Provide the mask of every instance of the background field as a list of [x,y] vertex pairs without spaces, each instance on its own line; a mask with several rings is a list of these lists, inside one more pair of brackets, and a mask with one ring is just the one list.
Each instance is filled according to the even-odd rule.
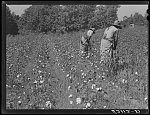
[[[119,41],[117,49],[119,60],[113,73],[109,73],[105,71],[105,67],[101,67],[99,62],[100,57],[99,54],[100,42],[104,29],[97,30],[91,41],[92,45],[91,55],[89,59],[81,59],[79,55],[79,41],[83,32],[76,32],[68,34],[61,35],[51,34],[31,34],[23,36],[22,35],[12,36],[7,36],[6,51],[6,55],[7,59],[6,64],[6,94],[6,105],[7,109],[70,109],[68,108],[80,109],[84,108],[89,109],[115,109],[113,108],[122,109],[130,109],[134,108],[139,109],[143,109],[148,108],[148,48],[148,30],[145,26],[141,26],[133,28],[125,28],[120,31],[119,37]],[[81,98],[81,103],[77,105],[76,98]],[[91,104],[88,106],[89,102]]]

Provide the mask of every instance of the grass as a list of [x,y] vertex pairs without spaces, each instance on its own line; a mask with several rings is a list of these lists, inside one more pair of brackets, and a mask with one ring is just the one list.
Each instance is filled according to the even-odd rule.
[[[67,34],[62,35],[50,34],[29,34],[24,36],[18,35],[14,37],[12,36],[7,36],[6,51],[7,62],[6,69],[6,93],[6,109],[60,109],[63,107],[64,109],[71,108],[86,108],[86,103],[90,103],[92,105],[88,109],[100,109],[129,108],[131,107],[136,108],[145,108],[148,106],[144,99],[148,94],[148,56],[147,52],[148,44],[148,29],[144,27],[138,27],[136,28],[125,28],[120,31],[119,42],[117,48],[117,50],[120,63],[116,63],[116,67],[112,73],[104,71],[108,68],[103,66],[99,63],[100,59],[99,53],[100,41],[102,37],[104,30],[97,30],[96,33],[91,40],[92,45],[91,56],[87,59],[81,59],[79,55],[79,43],[82,33],[83,32],[78,32]],[[76,97],[82,97],[82,104],[76,104]],[[100,87],[103,90],[98,91],[95,89]],[[95,84],[95,88],[91,89],[92,84]],[[74,96],[71,98],[67,97],[71,94]],[[73,105],[68,103],[73,100]],[[72,87],[68,90],[68,86]],[[124,104],[123,101],[127,101]],[[67,73],[69,76],[67,77]]]

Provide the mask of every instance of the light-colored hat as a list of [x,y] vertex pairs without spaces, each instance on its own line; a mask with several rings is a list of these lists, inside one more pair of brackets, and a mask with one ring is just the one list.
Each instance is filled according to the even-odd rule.
[[92,36],[93,32],[93,30],[88,30],[87,32],[87,36]]
[[88,37],[92,36],[93,33],[95,33],[95,28],[90,28],[87,32],[87,36],[90,36]]
[[113,25],[120,26],[120,21],[116,20]]

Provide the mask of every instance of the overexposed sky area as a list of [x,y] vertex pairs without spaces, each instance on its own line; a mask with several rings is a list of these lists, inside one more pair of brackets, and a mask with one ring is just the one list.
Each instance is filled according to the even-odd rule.
[[31,6],[33,5],[7,5],[11,11],[11,12],[15,12],[16,15],[20,15],[20,17],[22,13],[23,14],[25,9],[26,9]]
[[143,15],[143,17],[146,13],[148,8],[148,5],[121,5],[121,7],[119,8],[117,13],[118,15],[119,20],[122,20],[124,16],[125,16],[129,17],[130,15],[135,13],[136,12],[137,12]]
[[[122,20],[124,16],[125,16],[129,17],[130,15],[135,13],[136,12],[137,12],[143,15],[144,16],[148,8],[148,5],[121,5],[121,7],[119,8],[117,13],[118,15],[119,20]],[[25,9],[31,6],[32,5],[8,5],[9,9],[10,7],[11,12],[15,12],[15,14],[20,15],[24,12]]]

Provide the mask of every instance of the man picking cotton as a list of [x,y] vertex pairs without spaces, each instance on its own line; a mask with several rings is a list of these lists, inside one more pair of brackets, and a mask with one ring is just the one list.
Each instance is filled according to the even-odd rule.
[[113,58],[113,50],[116,50],[117,43],[118,41],[118,33],[120,28],[121,30],[120,22],[117,20],[116,20],[113,25],[105,29],[103,36],[101,40],[100,53],[101,57],[101,61],[100,64],[102,61],[107,62],[111,59]]
[[91,49],[91,47],[90,40],[93,35],[95,32],[95,28],[92,28],[88,30],[82,37],[80,43],[80,52],[83,57],[89,57],[89,49]]

